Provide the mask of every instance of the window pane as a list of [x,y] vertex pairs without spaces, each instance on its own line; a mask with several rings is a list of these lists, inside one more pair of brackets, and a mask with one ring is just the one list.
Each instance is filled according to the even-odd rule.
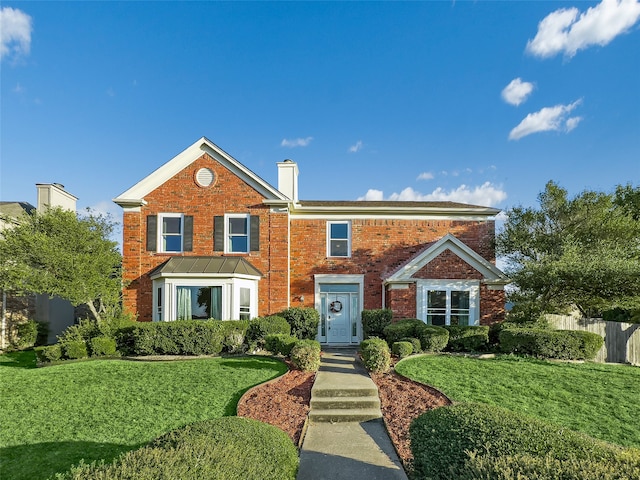
[[246,253],[248,250],[248,240],[246,236],[234,236],[229,238],[229,252],[239,252]]
[[168,252],[181,252],[181,236],[177,235],[169,235],[163,237],[163,251]]
[[230,235],[247,235],[247,220],[245,216],[241,218],[229,218],[229,224],[228,226]]
[[441,326],[445,325],[446,321],[446,314],[428,314],[427,317],[427,323],[432,325]]
[[181,225],[181,218],[177,217],[163,217],[163,234],[179,234],[181,233],[180,229]]
[[334,223],[330,225],[330,235],[332,239],[348,239],[348,224],[344,223]]
[[331,256],[348,256],[348,242],[345,240],[331,240]]
[[211,301],[210,318],[222,320],[222,286],[211,287]]
[[428,291],[428,309],[435,308],[442,308],[446,309],[446,291]]
[[239,316],[240,320],[250,320],[250,297],[251,297],[249,288],[240,288],[240,309]]
[[452,310],[455,309],[469,309],[469,301],[470,295],[468,291],[451,291],[451,306]]

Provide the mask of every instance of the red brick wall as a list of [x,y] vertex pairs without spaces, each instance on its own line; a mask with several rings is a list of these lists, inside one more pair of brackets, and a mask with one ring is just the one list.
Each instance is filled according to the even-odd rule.
[[[150,321],[152,317],[152,283],[147,273],[175,254],[146,252],[146,216],[161,213],[180,213],[193,216],[193,251],[183,255],[222,255],[222,252],[214,252],[213,225],[214,217],[228,213],[245,213],[260,216],[260,251],[242,255],[264,274],[259,284],[258,315],[264,315],[282,310],[288,306],[287,287],[287,257],[288,218],[286,213],[271,213],[269,207],[262,204],[263,196],[206,153],[144,198],[148,205],[141,207],[141,212],[125,212],[123,223],[123,253],[124,305],[127,310],[138,314],[141,321]],[[208,167],[216,173],[216,182],[208,188],[201,188],[194,180],[195,174],[201,167]]]
[[[297,219],[293,216],[291,223],[291,298],[296,298],[304,294],[306,306],[314,306],[314,274],[365,274],[363,305],[365,309],[382,308],[382,280],[420,252],[427,248],[447,234],[451,233],[481,255],[490,260],[494,259],[493,247],[494,229],[494,221],[418,220],[388,219],[390,220],[360,219],[352,221],[352,249],[350,258],[326,258],[326,220],[306,219]],[[477,271],[469,272],[468,265],[464,270],[465,274],[470,273],[477,279]],[[415,291],[414,290],[413,313],[409,316],[415,316]],[[439,263],[445,265],[454,259],[446,259]],[[458,273],[452,278],[467,278]]]

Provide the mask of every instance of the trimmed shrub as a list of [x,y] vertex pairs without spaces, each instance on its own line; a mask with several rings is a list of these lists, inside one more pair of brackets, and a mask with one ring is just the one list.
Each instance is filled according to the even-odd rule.
[[229,353],[241,353],[244,351],[245,343],[245,335],[241,332],[237,331],[233,331],[226,335],[223,343],[223,350]]
[[16,338],[13,343],[14,347],[21,350],[31,348],[36,344],[36,340],[38,335],[38,323],[34,320],[28,320],[27,322],[16,325]]
[[370,371],[379,373],[389,370],[390,366],[391,354],[387,342],[382,339],[373,337],[361,342],[359,350],[365,367]]
[[411,343],[413,348],[413,353],[418,353],[422,351],[421,343],[419,339],[414,337],[408,337],[400,339],[400,341],[407,342]]
[[403,319],[386,326],[383,331],[383,334],[389,345],[401,340],[403,338],[416,336],[416,330],[419,326],[424,325],[424,322],[418,319]]
[[293,347],[299,340],[295,337],[291,335],[279,334],[272,334],[265,337],[265,349],[274,354],[280,354],[284,356],[289,356]]
[[298,340],[291,349],[290,354],[290,359],[293,365],[297,368],[304,371],[316,371],[319,369],[321,358],[320,354],[321,352],[321,348],[320,343],[314,340],[307,340]]
[[250,419],[232,416],[199,422],[163,435],[145,447],[124,454],[111,464],[82,464],[73,468],[65,474],[56,476],[58,480],[113,480],[118,479],[141,480],[169,479],[194,480],[295,480],[299,462],[297,449],[286,433],[271,425]]
[[413,345],[409,342],[402,341],[398,341],[393,343],[391,351],[396,356],[400,358],[405,358],[413,353]]
[[460,478],[469,458],[466,452],[474,452],[478,455],[489,457],[497,457],[515,455],[549,456],[558,460],[578,459],[600,461],[613,459],[622,452],[621,448],[568,429],[498,407],[482,404],[463,403],[448,407],[442,407],[426,412],[412,422],[410,427],[411,449],[413,454],[416,478],[431,478],[435,480],[455,478]]
[[604,341],[602,337],[594,333],[581,331],[528,329],[503,329],[499,335],[500,348],[503,352],[529,355],[540,358],[551,358],[571,360],[593,359],[601,347]]
[[393,314],[391,309],[372,309],[370,310],[363,310],[361,315],[362,319],[363,332],[365,339],[374,337],[383,338],[384,336],[384,328],[391,324]]
[[69,340],[62,344],[62,348],[64,356],[69,359],[79,359],[88,357],[87,346],[84,340]]
[[37,347],[34,349],[38,360],[41,363],[48,363],[60,360],[62,357],[62,349],[60,344],[53,344],[55,345],[43,346]]
[[101,335],[101,333],[96,322],[88,319],[82,319],[76,324],[69,326],[58,338],[59,343],[65,344],[70,341],[80,341],[89,342],[91,338]]
[[457,477],[461,480],[492,479],[497,480],[547,480],[551,479],[574,480],[632,480],[640,477],[640,455],[625,452],[608,459],[598,460],[573,458],[560,460],[551,456],[513,455],[496,457],[471,454],[468,462]]
[[280,316],[272,315],[273,316],[260,317],[250,320],[247,328],[246,339],[249,345],[249,349],[253,350],[257,347],[263,348],[265,337],[270,334],[280,334],[291,335],[291,327],[287,320]]
[[457,351],[474,352],[484,350],[487,348],[489,340],[489,326],[446,326],[444,327],[449,333],[449,339],[446,349],[452,351]]
[[435,353],[440,352],[446,347],[449,337],[449,332],[444,328],[438,326],[428,325],[427,324],[417,327],[416,334],[421,343],[421,347],[424,352],[431,352]]
[[99,336],[91,339],[89,343],[90,350],[91,352],[91,356],[99,357],[100,356],[114,356],[116,353],[116,341],[112,338],[105,336]]
[[313,308],[305,307],[291,307],[277,314],[284,318],[289,324],[291,328],[290,334],[300,339],[305,339],[314,340],[317,336],[320,317],[319,312]]

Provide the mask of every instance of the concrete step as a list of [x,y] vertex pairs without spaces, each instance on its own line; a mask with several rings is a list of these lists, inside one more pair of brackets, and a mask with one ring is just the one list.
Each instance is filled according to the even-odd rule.
[[313,423],[335,423],[358,422],[364,422],[383,417],[379,408],[365,408],[363,409],[312,409],[309,413],[309,420]]
[[356,397],[342,396],[337,397],[312,397],[310,404],[311,410],[338,409],[380,409],[380,399],[376,396]]
[[328,386],[324,387],[320,386],[316,383],[312,389],[312,398],[319,397],[370,397],[368,396],[378,397],[378,389],[370,380],[366,383],[364,385],[351,387],[337,386]]

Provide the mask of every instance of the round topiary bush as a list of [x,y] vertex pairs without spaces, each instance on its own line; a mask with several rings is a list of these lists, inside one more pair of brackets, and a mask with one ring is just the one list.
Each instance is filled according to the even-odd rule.
[[394,355],[400,358],[405,358],[413,353],[413,345],[409,342],[401,341],[397,341],[392,344],[391,350]]
[[414,337],[406,337],[399,340],[401,341],[408,342],[412,344],[413,349],[413,353],[417,353],[421,352],[422,346],[421,348],[421,343],[419,339]]
[[317,335],[320,318],[319,312],[313,308],[307,307],[291,307],[277,314],[286,320],[289,324],[291,328],[291,335],[295,336],[300,339],[306,339],[311,340],[315,339]]
[[321,351],[320,343],[314,340],[299,340],[292,347],[289,357],[294,366],[299,369],[305,371],[317,371],[319,368],[321,359],[320,355]]
[[416,336],[420,339],[422,351],[435,353],[440,352],[446,347],[449,339],[449,332],[444,328],[438,326],[426,325],[422,325],[416,328]]
[[295,480],[299,462],[297,448],[285,432],[273,426],[250,419],[238,417],[225,417],[196,423],[163,435],[145,447],[124,454],[111,464],[79,465],[57,479],[62,480],[100,480],[123,479],[136,480],[169,479],[194,480]]
[[81,340],[70,340],[62,344],[62,348],[64,357],[71,359],[79,359],[88,357],[88,353],[87,348],[85,341]]
[[250,349],[252,350],[257,347],[263,347],[265,337],[270,334],[282,334],[291,335],[291,327],[287,321],[287,320],[280,316],[272,315],[273,316],[261,317],[250,320],[247,330],[246,337]]
[[391,309],[371,309],[367,310],[363,310],[361,314],[361,319],[363,328],[363,332],[365,339],[375,337],[380,338],[384,336],[384,328],[391,324],[393,313]]
[[417,328],[424,325],[424,322],[418,319],[402,319],[388,325],[384,329],[384,337],[390,345],[407,337],[415,337]]
[[378,373],[387,371],[390,367],[391,353],[388,345],[385,340],[378,338],[370,338],[360,343],[360,354],[365,367],[370,371]]

